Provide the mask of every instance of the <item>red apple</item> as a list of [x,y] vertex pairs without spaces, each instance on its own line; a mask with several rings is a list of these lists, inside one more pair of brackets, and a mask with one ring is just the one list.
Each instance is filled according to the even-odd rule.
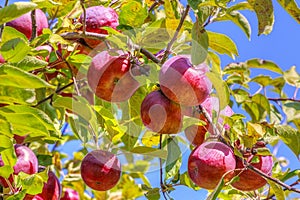
[[107,151],[101,150],[94,150],[86,155],[82,161],[81,166],[81,176],[86,185],[95,190],[101,191],[105,191],[110,189],[114,187],[118,182],[120,178],[121,174],[121,166],[119,161],[117,157],[113,154]]
[[[86,31],[91,32],[102,34],[107,34],[107,31],[102,28],[105,27],[110,27],[114,29],[119,25],[118,19],[118,15],[115,11],[115,10],[109,7],[99,6],[94,6],[86,9]],[[100,45],[101,41],[92,39],[85,39],[86,42],[90,47],[95,48],[99,43]],[[83,23],[83,19],[84,15],[82,14],[80,17],[79,22]]]
[[115,56],[110,55],[108,51],[103,51],[94,57],[88,71],[87,75],[88,83],[93,92],[100,98],[112,102],[119,102],[128,100],[139,87],[139,83],[134,79],[130,73],[131,64],[129,59],[129,55],[118,51],[119,55]]
[[[48,180],[44,185],[42,192],[42,193],[35,195],[32,200],[41,200],[39,199],[48,200],[59,200],[61,196],[62,190],[59,180],[53,172],[49,170],[48,173]],[[39,170],[39,172],[45,170],[45,167],[40,167]]]
[[[241,159],[237,158],[236,161],[236,165],[235,176],[239,175],[239,180],[235,182],[232,183],[232,186],[239,190],[246,191],[250,191],[258,189],[264,186],[267,182],[263,177],[256,173],[246,168],[245,167]],[[258,162],[252,163],[251,164],[251,159],[253,159],[253,155],[250,156],[245,159],[254,167],[258,169],[268,175],[271,175],[272,170],[273,162],[272,156],[264,156],[258,155]]]
[[[38,162],[37,158],[34,153],[31,149],[27,147],[22,145],[17,144],[15,145],[14,146],[15,152],[17,157],[17,161],[15,165],[13,166],[14,172],[13,174],[16,175],[20,173],[21,171],[28,174],[33,174],[37,172],[38,170]],[[8,186],[4,178],[2,177],[0,177],[0,184],[4,187],[8,187]],[[5,164],[4,163],[2,159],[0,155],[0,166],[2,166]],[[13,182],[13,178],[11,175],[8,180],[12,183]]]
[[0,64],[3,63],[5,63],[5,61],[1,54],[0,55]]
[[20,136],[15,134],[14,136],[14,140],[15,139],[17,144],[23,144],[25,139],[26,139],[27,135],[23,136]]
[[193,66],[189,56],[179,55],[181,56],[175,56],[166,61],[163,65],[160,72],[159,79],[161,89],[166,96],[173,101],[183,105],[189,106],[193,106],[201,104],[209,95],[212,89],[212,85],[209,79],[205,76],[208,66],[204,63],[197,66]]
[[[6,24],[8,26],[10,26],[21,32],[26,35],[27,38],[30,39],[32,34],[32,27],[31,12],[29,12],[23,15],[18,18],[11,21]],[[36,17],[37,35],[41,35],[44,28],[48,28],[49,27],[46,15],[45,14],[42,10],[38,9],[36,9]]]
[[[206,118],[204,114],[194,109],[191,114],[188,115],[199,119],[205,122],[207,124],[203,126],[192,125],[192,126],[186,128],[184,132],[187,138],[194,146],[198,146],[202,144],[205,138],[205,135],[207,131],[213,134],[213,127]],[[219,99],[215,97],[208,97],[201,105],[202,107],[212,119],[213,111],[220,114],[219,115],[218,121],[220,125],[223,124],[223,117],[226,116],[230,117],[229,116],[233,115],[233,113],[232,109],[228,106],[226,106],[223,110],[219,111]],[[226,125],[223,126],[226,128]]]
[[62,198],[59,200],[79,200],[80,198],[78,192],[73,189],[69,188],[66,188],[62,191],[64,191],[63,194]]
[[233,177],[236,164],[235,157],[233,151],[226,145],[220,142],[210,141],[212,142],[205,142],[193,150],[190,155],[188,161],[188,172],[189,176],[194,183],[200,187],[211,190],[215,188],[218,184],[224,174],[227,173],[224,179],[225,182],[227,182]]
[[182,116],[181,109],[180,105],[170,100],[160,91],[153,91],[146,96],[143,101],[141,105],[141,118],[145,126],[151,130],[158,133],[165,134],[170,134],[179,132],[181,128],[182,124]]

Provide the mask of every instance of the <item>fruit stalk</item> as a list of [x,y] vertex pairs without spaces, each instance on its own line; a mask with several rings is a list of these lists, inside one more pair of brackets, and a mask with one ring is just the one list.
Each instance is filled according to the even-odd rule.
[[169,42],[165,51],[165,53],[163,57],[160,62],[162,64],[166,61],[169,55],[171,48],[173,44],[176,40],[181,28],[182,28],[184,22],[186,17],[187,17],[188,13],[189,13],[190,7],[191,6],[187,5],[185,11],[182,16],[179,23],[173,36],[170,42]]

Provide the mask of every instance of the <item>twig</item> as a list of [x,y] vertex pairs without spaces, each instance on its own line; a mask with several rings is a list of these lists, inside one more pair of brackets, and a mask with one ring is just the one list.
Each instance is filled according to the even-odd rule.
[[182,28],[184,21],[188,14],[190,9],[190,7],[191,6],[187,5],[185,11],[182,16],[178,25],[172,39],[171,40],[168,44],[164,55],[160,62],[163,64],[166,60],[169,55],[171,48],[173,44],[176,40],[181,28]]
[[112,7],[113,5],[119,1],[120,0],[112,0],[110,4],[109,3],[108,7]]
[[[2,24],[0,27],[0,41],[1,43],[2,34],[5,24]],[[6,0],[5,3],[4,7],[6,7],[8,4],[9,0]]]
[[247,168],[263,177],[274,182],[275,183],[285,188],[290,191],[294,191],[295,192],[300,193],[300,189],[294,188],[291,186],[284,183],[278,179],[272,177],[266,174],[260,170],[254,167],[249,163],[244,160],[244,163]]
[[80,0],[80,3],[83,10],[83,22],[82,20],[83,24],[83,33],[85,36],[86,30],[86,10],[84,4],[84,0]]
[[[104,40],[109,36],[105,34],[91,33],[93,32],[86,32],[85,34],[78,32],[67,32],[65,33],[61,33],[63,34],[59,35],[65,39],[70,40],[84,39],[84,38],[100,40]],[[134,49],[141,52],[143,54],[149,59],[156,63],[160,63],[160,61],[157,57],[147,50],[137,45],[133,45]]]
[[296,99],[299,89],[299,87],[296,87],[295,91],[294,92],[293,98]]
[[75,83],[73,82],[70,83],[62,87],[57,89],[55,92],[55,93],[52,94],[41,100],[35,105],[33,106],[36,107],[50,99],[55,95],[53,94],[58,94],[64,90],[65,89],[73,85]]
[[157,6],[164,3],[163,1],[159,0],[154,0],[156,1],[152,4],[148,10],[149,13]]
[[[65,123],[63,127],[62,128],[61,135],[62,137],[65,133],[67,129],[68,125],[68,123]],[[56,141],[51,151],[51,152],[55,151],[58,146],[59,141],[60,140]]]
[[300,99],[290,98],[270,98],[269,96],[268,100],[277,102],[280,101],[289,101],[300,102]]
[[[163,166],[162,161],[162,160],[163,159],[159,158],[160,170],[160,184],[162,191],[162,193],[165,199],[167,200],[166,196],[165,195],[165,186],[163,182],[163,171],[162,164]],[[160,134],[159,137],[159,149],[162,149],[162,134]]]
[[6,7],[8,4],[9,0],[6,0],[5,3],[4,7]]
[[220,9],[217,9],[217,10],[214,15],[209,17],[209,18],[203,25],[203,27],[205,27],[213,22],[214,20],[218,15],[220,11]]
[[36,39],[37,34],[37,30],[36,17],[36,10],[33,10],[31,13],[32,28],[32,32],[30,40],[31,42],[35,37]]

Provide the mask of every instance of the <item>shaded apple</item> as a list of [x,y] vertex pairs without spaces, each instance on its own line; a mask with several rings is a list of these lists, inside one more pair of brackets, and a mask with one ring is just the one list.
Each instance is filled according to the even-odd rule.
[[[30,39],[32,34],[32,27],[31,12],[29,12],[23,15],[18,18],[11,21],[6,24],[8,26],[10,26],[14,28],[25,35],[26,35],[27,38]],[[49,27],[46,15],[45,14],[42,10],[38,9],[36,9],[36,23],[37,29],[36,27],[37,35],[41,35],[44,28],[48,28]]]
[[[14,172],[13,174],[16,175],[20,173],[21,171],[27,174],[33,174],[37,172],[38,170],[38,161],[36,156],[33,151],[29,148],[23,145],[17,144],[15,144],[14,147],[17,158],[17,161],[15,165],[13,166]],[[0,177],[0,184],[4,187],[8,187],[8,185],[3,177]],[[1,156],[0,157],[0,166],[4,166],[4,163]],[[13,182],[13,178],[11,175],[8,180],[12,183]]]
[[59,200],[80,200],[80,197],[77,191],[73,189],[69,188],[64,188],[63,190],[63,194],[61,199]]
[[190,155],[188,161],[188,172],[189,176],[193,182],[197,185],[202,188],[208,189],[210,190],[215,188],[218,184],[224,174],[227,173],[225,176],[224,181],[227,182],[233,177],[236,164],[235,157],[231,148],[224,144],[220,142],[210,141],[212,142],[205,142],[193,150]]
[[209,95],[211,91],[212,87],[210,80],[206,77],[205,73],[208,69],[208,66],[204,63],[197,66],[193,66],[189,56],[179,55],[171,58],[164,63],[160,71],[159,77],[159,81],[161,89],[166,96],[173,101],[178,103],[182,105],[191,106],[195,106],[201,104]]
[[[205,135],[207,131],[212,134],[213,134],[213,128],[212,124],[210,124],[208,120],[202,112],[198,109],[190,109],[192,110],[188,116],[194,117],[199,119],[205,122],[206,124],[202,126],[194,125],[187,127],[184,132],[185,132],[186,137],[194,146],[198,146],[203,143],[204,139],[205,139]],[[225,116],[229,117],[233,115],[233,110],[228,106],[227,106],[222,110],[220,112],[219,105],[219,99],[215,97],[208,97],[201,105],[202,109],[206,109],[205,110],[209,115],[211,119],[214,111],[217,115],[219,113],[218,119],[218,123],[223,126],[224,116]],[[228,126],[224,125],[225,129]]]
[[[236,165],[235,176],[239,175],[239,180],[236,181],[231,184],[233,187],[239,190],[246,191],[250,191],[258,189],[262,187],[267,184],[267,182],[263,177],[256,173],[246,168],[245,167],[241,159],[237,157],[236,161]],[[248,162],[254,167],[259,170],[268,175],[271,175],[273,165],[273,161],[272,156],[265,156],[257,155],[256,157],[258,160],[258,162],[252,163],[251,162],[254,156],[252,155],[248,157],[246,157],[247,162]]]
[[86,155],[82,161],[80,170],[81,176],[86,185],[95,190],[101,191],[105,191],[110,189],[114,187],[118,182],[120,178],[121,174],[121,166],[119,161],[117,157],[113,154],[107,151],[101,150],[94,150]]
[[95,56],[92,60],[92,62],[88,70],[87,77],[89,86],[95,94],[95,95],[104,100],[111,102],[119,102],[128,100],[138,88],[139,84],[130,73],[131,64],[129,59],[129,55],[118,51],[118,55],[113,56],[107,51],[103,51]]
[[182,116],[181,109],[180,105],[170,100],[159,90],[150,93],[145,97],[141,105],[141,118],[144,125],[151,130],[158,133],[165,134],[171,134],[179,132],[182,126]]
[[22,136],[14,134],[14,138],[17,144],[23,144],[27,136],[28,135]]
[[[93,6],[86,9],[86,31],[96,33],[103,34],[107,34],[108,32],[107,31],[102,28],[104,27],[110,27],[114,29],[119,25],[118,16],[118,15],[115,10],[109,7],[99,6]],[[89,39],[85,39],[86,43],[91,47],[94,48],[102,42],[99,40]],[[83,13],[80,17],[79,22],[83,23],[84,14],[83,16]]]
[[[59,200],[61,196],[62,190],[59,180],[55,174],[50,169],[48,172],[48,179],[46,183],[45,182],[42,191],[42,193],[36,195],[31,199],[34,200],[38,200],[42,199],[46,200]],[[45,167],[41,166],[39,168],[39,172],[41,172],[45,170]]]

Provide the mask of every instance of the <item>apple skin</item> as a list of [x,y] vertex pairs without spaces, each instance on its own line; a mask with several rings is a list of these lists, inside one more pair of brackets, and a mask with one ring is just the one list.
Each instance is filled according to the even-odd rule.
[[[109,33],[105,30],[101,28],[103,27],[110,27],[114,29],[119,25],[118,16],[118,15],[115,10],[109,7],[99,6],[93,6],[86,9],[86,31],[89,32],[97,33],[102,34],[107,34]],[[103,41],[91,39],[85,39],[86,43],[91,47],[93,48],[98,47],[96,46],[102,42]],[[79,23],[83,23],[83,14],[82,14],[79,19]]]
[[[49,170],[48,173],[48,179],[47,183],[44,183],[44,187],[43,188],[42,193],[36,195],[31,199],[34,200],[38,200],[42,199],[46,200],[59,200],[61,196],[62,190],[59,180],[53,172]],[[45,167],[39,167],[39,172],[45,170]]]
[[101,150],[94,150],[86,155],[82,161],[80,170],[81,176],[86,185],[95,190],[101,191],[105,191],[110,189],[114,187],[118,182],[120,178],[121,174],[121,166],[119,161],[117,157],[113,154],[107,151]]
[[[14,169],[14,173],[12,174],[16,175],[20,173],[21,171],[28,174],[33,174],[37,172],[38,170],[38,161],[36,156],[33,151],[29,148],[23,145],[17,144],[15,144],[14,147],[17,158],[17,161],[13,168]],[[0,177],[0,184],[4,187],[8,187],[8,186],[4,178]],[[3,166],[4,164],[3,160],[2,159],[0,155],[0,166]],[[11,175],[8,180],[12,183],[13,182],[13,178]]]
[[[6,25],[14,28],[25,35],[28,39],[30,39],[32,34],[32,27],[31,12],[29,12],[25,14],[16,19],[13,20],[7,23]],[[37,34],[38,36],[41,35],[44,28],[48,28],[49,27],[46,15],[45,14],[42,10],[38,9],[36,9],[36,18]]]
[[15,139],[17,144],[23,144],[27,136],[28,135],[22,136],[21,136],[14,134],[14,139]]
[[205,142],[193,150],[190,155],[188,161],[188,172],[189,176],[194,183],[200,187],[211,190],[215,188],[218,184],[224,174],[228,172],[224,179],[225,182],[227,182],[232,178],[234,174],[234,170],[236,166],[236,162],[234,154],[232,150],[226,145],[220,142],[210,141],[212,142]]
[[209,95],[212,89],[212,85],[209,79],[205,75],[206,70],[207,72],[208,66],[203,63],[197,66],[193,66],[189,56],[179,55],[171,58],[164,63],[160,71],[159,77],[159,81],[161,88],[162,92],[171,100],[182,105],[189,106],[195,106],[201,104]]
[[[211,124],[208,121],[203,113],[199,113],[198,111],[194,110],[192,110],[188,116],[194,117],[206,122],[206,125],[202,126],[193,125],[186,128],[184,131],[186,137],[194,146],[198,146],[202,144],[204,141],[206,132],[213,133],[213,128]],[[223,116],[228,116],[228,117],[232,116],[234,112],[233,111],[229,106],[226,106],[223,110],[219,111],[219,102],[218,98],[214,97],[209,97],[201,104],[202,108],[206,110],[210,117],[212,117],[213,113],[213,111],[215,111],[220,114],[219,115],[218,122],[223,125],[224,118],[223,120]],[[224,128],[228,129],[228,126],[224,125]]]
[[108,51],[103,51],[95,56],[92,60],[92,62],[88,70],[87,77],[89,86],[95,94],[95,95],[104,100],[111,102],[120,102],[128,100],[138,88],[139,84],[130,73],[131,64],[129,59],[129,55],[121,52],[118,56],[114,56],[110,55]]
[[145,97],[141,105],[141,118],[144,125],[151,130],[158,133],[165,134],[171,134],[179,132],[181,128],[182,124],[182,116],[181,109],[180,105],[168,99],[161,91],[157,90],[150,93]]
[[73,189],[69,188],[65,188],[64,191],[62,198],[59,200],[80,200],[80,198],[78,192]]
[[[245,167],[241,160],[242,159],[237,158],[236,161],[236,165],[235,176],[239,175],[239,180],[235,182],[234,181],[231,185],[235,188],[242,191],[252,191],[260,188],[267,184],[267,182],[264,178],[252,171],[248,169],[245,169]],[[259,163],[251,163],[251,159],[253,158],[253,155],[250,156],[246,158],[249,163],[254,167],[258,169],[268,175],[271,175],[273,165],[273,161],[272,156],[264,156],[258,155],[259,159]],[[242,173],[241,170],[245,170]]]
[[5,63],[5,61],[1,54],[0,55],[0,64]]

